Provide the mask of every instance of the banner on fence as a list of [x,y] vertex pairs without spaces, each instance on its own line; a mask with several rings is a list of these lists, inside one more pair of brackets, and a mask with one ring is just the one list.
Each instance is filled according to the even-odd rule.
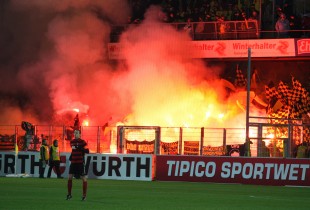
[[126,141],[126,146],[127,154],[154,154],[154,149],[155,143],[154,139],[153,141],[141,141],[133,140],[135,141],[125,139]]
[[226,151],[223,146],[219,146],[215,147],[211,146],[204,146],[203,149],[203,155],[208,156],[221,156],[225,155]]
[[184,141],[184,150],[183,154],[186,155],[199,155],[199,141]]
[[178,141],[176,141],[174,142],[165,143],[167,142],[160,142],[161,146],[161,150],[160,154],[165,155],[174,155],[178,154]]

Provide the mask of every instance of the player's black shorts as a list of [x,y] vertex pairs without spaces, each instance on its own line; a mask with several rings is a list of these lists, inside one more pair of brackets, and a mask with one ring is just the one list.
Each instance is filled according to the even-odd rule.
[[69,170],[69,174],[73,174],[76,178],[77,175],[77,177],[84,176],[86,175],[85,170],[84,164],[73,164],[71,163]]

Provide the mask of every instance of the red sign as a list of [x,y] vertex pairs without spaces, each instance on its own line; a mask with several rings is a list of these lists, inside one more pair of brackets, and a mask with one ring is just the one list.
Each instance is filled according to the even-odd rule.
[[[196,41],[184,42],[182,46],[188,48],[188,56],[192,58],[248,58],[248,49],[251,48],[251,57],[296,57],[295,53],[296,49],[294,39],[290,38],[291,39],[264,39],[242,40],[214,40]],[[118,43],[109,43],[108,48],[109,59],[124,59],[125,57],[124,52],[127,52],[126,46],[122,46]],[[170,48],[174,46],[174,45],[168,47]],[[148,45],[146,45],[147,50]]]
[[225,58],[248,57],[248,49],[251,48],[251,57],[291,57],[295,56],[295,50],[294,39],[256,39],[254,40],[229,40],[207,41],[192,41],[191,44],[194,49],[193,52],[192,57],[201,58]]
[[272,158],[268,158],[222,157],[185,156],[156,156],[156,179],[162,181],[178,181],[201,182],[232,183],[252,184],[261,185],[287,185],[310,186],[310,159],[292,159]]
[[308,54],[309,56],[310,54],[310,39],[300,39],[298,40],[297,41],[297,55],[301,55],[304,56]]

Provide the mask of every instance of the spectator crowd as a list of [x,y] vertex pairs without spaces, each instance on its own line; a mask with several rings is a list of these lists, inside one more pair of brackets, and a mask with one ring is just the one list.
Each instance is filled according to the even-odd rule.
[[[309,17],[305,14],[294,14],[294,6],[292,0],[275,0],[274,2],[271,0],[129,0],[132,10],[132,16],[128,18],[128,23],[138,23],[143,20],[143,16],[146,9],[151,5],[155,4],[160,6],[163,12],[159,18],[166,23],[185,23],[189,21],[194,22],[231,21],[257,20],[259,29],[262,31],[277,31],[278,37],[288,37],[297,38],[303,36],[309,37],[309,33],[305,32],[301,32],[301,30],[309,30]],[[285,26],[276,23],[281,20],[284,15],[285,17]],[[287,33],[278,33],[282,29],[286,30],[290,30],[293,32]]]

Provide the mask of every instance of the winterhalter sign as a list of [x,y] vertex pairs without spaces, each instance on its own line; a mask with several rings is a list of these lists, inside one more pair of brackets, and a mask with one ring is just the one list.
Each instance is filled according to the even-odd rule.
[[295,48],[294,39],[256,39],[254,40],[228,40],[206,41],[195,41],[191,42],[195,49],[195,50],[192,56],[196,58],[233,58],[242,57],[246,58],[248,55],[248,48],[251,48],[251,57],[295,57]]
[[[188,56],[192,58],[246,58],[248,55],[248,48],[251,48],[251,57],[260,57],[264,58],[269,57],[292,57],[296,56],[297,47],[295,44],[295,39],[290,39],[264,39],[242,40],[223,40],[201,41],[192,41],[184,43],[183,47],[187,48]],[[122,46],[118,43],[109,43],[108,48],[109,59],[124,59],[124,55],[123,52],[126,52],[126,48]],[[304,53],[307,49],[309,53],[306,40],[298,43],[301,49]],[[171,45],[172,48],[175,45]]]

